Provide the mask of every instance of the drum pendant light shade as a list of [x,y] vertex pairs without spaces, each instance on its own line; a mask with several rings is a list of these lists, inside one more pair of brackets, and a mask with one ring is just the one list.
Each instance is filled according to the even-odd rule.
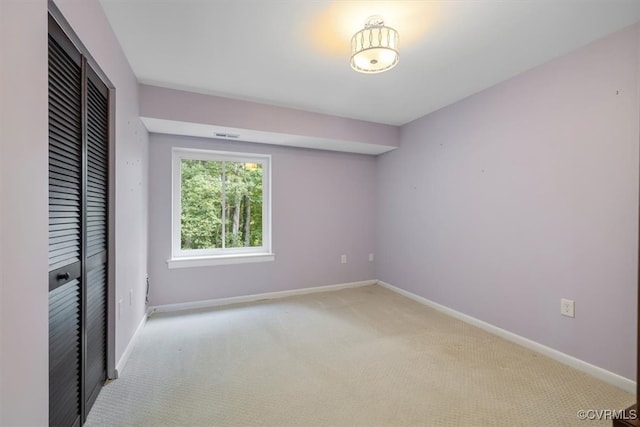
[[359,31],[352,37],[351,44],[351,67],[356,71],[363,73],[380,73],[391,69],[398,63],[399,57],[398,47],[399,39],[398,33],[395,29],[385,26],[383,19],[379,16],[373,16],[368,18],[365,24],[365,28]]

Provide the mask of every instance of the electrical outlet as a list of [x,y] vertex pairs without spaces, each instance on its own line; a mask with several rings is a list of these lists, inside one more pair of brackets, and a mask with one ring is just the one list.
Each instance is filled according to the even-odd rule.
[[344,254],[342,255],[341,256],[341,264],[346,264],[347,262],[347,256],[348,255]]
[[375,254],[371,253],[369,255],[369,262],[373,262],[374,260],[374,255]]
[[571,317],[574,318],[575,316],[575,302],[572,300],[561,298],[561,311],[560,311],[563,316]]

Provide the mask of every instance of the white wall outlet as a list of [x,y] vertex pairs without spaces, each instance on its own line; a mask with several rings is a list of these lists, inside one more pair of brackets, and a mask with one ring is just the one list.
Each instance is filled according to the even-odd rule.
[[563,316],[571,317],[574,318],[575,316],[575,302],[572,300],[561,298],[561,309],[560,311]]
[[371,253],[369,255],[369,262],[373,262],[374,260],[374,255],[375,254]]
[[348,255],[344,254],[342,255],[341,256],[341,264],[346,264],[347,262],[347,256]]

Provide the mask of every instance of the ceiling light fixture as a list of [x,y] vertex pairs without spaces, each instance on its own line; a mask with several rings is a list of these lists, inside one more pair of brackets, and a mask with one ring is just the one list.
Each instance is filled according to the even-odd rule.
[[395,29],[385,26],[382,17],[375,15],[368,18],[365,22],[365,28],[355,33],[351,40],[351,67],[356,71],[363,73],[380,73],[391,69],[398,63],[399,57],[398,47],[399,37],[398,33]]

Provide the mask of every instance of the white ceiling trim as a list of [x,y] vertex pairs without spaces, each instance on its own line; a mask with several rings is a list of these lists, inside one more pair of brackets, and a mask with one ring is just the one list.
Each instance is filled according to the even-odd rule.
[[392,150],[398,147],[352,141],[339,140],[288,134],[253,130],[197,123],[178,121],[145,117],[141,117],[142,122],[150,133],[178,135],[215,139],[221,139],[229,141],[239,141],[302,148],[372,155],[378,155]]

